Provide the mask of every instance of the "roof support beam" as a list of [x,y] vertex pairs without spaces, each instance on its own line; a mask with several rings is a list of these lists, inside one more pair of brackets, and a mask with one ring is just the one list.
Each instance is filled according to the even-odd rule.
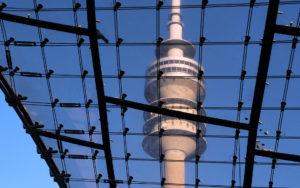
[[300,36],[300,28],[293,27],[280,25],[276,25],[275,28],[275,32],[281,34],[296,36]]
[[102,139],[104,147],[104,151],[106,160],[106,164],[108,175],[110,182],[110,188],[114,188],[116,187],[114,171],[111,151],[110,144],[109,130],[108,126],[107,111],[104,90],[104,86],[102,77],[102,73],[100,61],[99,51],[97,37],[96,21],[95,8],[95,0],[86,0],[87,9],[88,27],[90,35],[89,36],[91,51],[93,63],[93,69],[95,77],[95,81],[97,93],[98,106],[101,125]]
[[[32,127],[34,124],[27,111],[19,100],[16,100],[14,104],[10,104],[14,109],[19,117],[23,123],[25,128],[28,130],[32,129]],[[67,188],[67,186],[61,173],[58,167],[52,157],[46,157],[48,158],[44,158],[44,159],[49,167],[50,170],[53,175],[55,180],[61,188]],[[12,98],[17,99],[17,96],[14,91],[11,87],[9,83],[6,79],[2,73],[0,73],[0,88],[3,92],[5,94],[6,98]],[[41,154],[46,154],[47,150],[47,148],[45,144],[41,138],[36,134],[31,134],[31,136]]]
[[154,106],[144,104],[116,98],[106,96],[105,98],[106,102],[126,107],[128,107],[144,111],[156,113],[172,117],[194,121],[212,124],[226,127],[243,129],[244,130],[249,130],[250,128],[248,124],[232,121],[215,118],[206,116],[202,116],[183,112],[174,110],[171,110]]
[[249,130],[247,147],[246,162],[244,177],[244,185],[243,187],[247,188],[251,188],[253,173],[255,153],[258,124],[260,117],[261,110],[263,99],[268,70],[272,47],[272,42],[273,42],[276,23],[278,8],[279,4],[279,0],[270,0],[267,15],[264,33],[263,41],[261,51],[257,76],[252,106],[250,118],[250,123],[251,129]]
[[96,149],[104,150],[104,146],[103,145],[88,141],[83,140],[70,137],[62,135],[49,132],[42,130],[36,129],[32,131],[27,131],[27,133],[32,134],[36,134],[40,136],[45,136],[43,137],[51,138],[59,140],[66,142],[83,146],[90,147]]
[[300,162],[300,157],[299,155],[295,155],[283,153],[276,152],[270,151],[259,150],[255,150],[255,153],[256,155],[266,157],[279,159],[291,161],[298,162]]
[[44,28],[54,30],[65,32],[72,33],[80,35],[84,35],[88,36],[89,34],[89,30],[85,28],[76,27],[62,24],[51,22],[38,20],[36,19],[28,18],[20,16],[10,14],[6,13],[0,12],[0,19],[13,22],[18,23]]

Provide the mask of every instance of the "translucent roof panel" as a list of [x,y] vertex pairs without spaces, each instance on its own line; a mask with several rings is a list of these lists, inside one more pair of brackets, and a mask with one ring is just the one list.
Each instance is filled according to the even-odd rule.
[[[187,42],[165,42],[170,38],[169,27],[172,1],[107,0],[95,2],[96,28],[108,39],[107,43],[101,39],[98,40],[99,56],[102,74],[98,76],[99,70],[93,69],[97,62],[93,57],[95,50],[88,36],[28,25],[0,19],[1,35],[0,43],[1,87],[9,104],[14,107],[23,122],[27,132],[31,134],[38,148],[38,152],[47,162],[51,171],[51,176],[63,178],[57,181],[61,187],[79,188],[90,188],[109,187],[112,182],[117,184],[119,188],[163,187],[166,169],[165,164],[169,163],[162,150],[163,139],[177,136],[174,142],[181,146],[180,138],[185,137],[207,149],[200,155],[198,151],[179,161],[185,164],[185,187],[206,187],[243,187],[247,157],[248,150],[250,120],[254,113],[260,113],[255,148],[258,152],[285,153],[298,157],[296,162],[270,157],[255,156],[252,187],[269,187],[271,183],[275,187],[296,187],[300,184],[297,175],[300,169],[299,162],[300,127],[298,126],[300,106],[299,98],[300,56],[298,40],[294,36],[275,34],[261,109],[252,109],[256,83],[260,57],[268,54],[261,54],[269,2],[262,0],[253,1],[231,0],[206,1],[195,1],[181,0],[182,36]],[[88,18],[85,0],[54,1],[36,0],[25,0],[21,2],[13,0],[7,2],[0,14],[18,15],[29,20],[40,20],[72,26],[75,31],[88,28]],[[276,24],[299,29],[299,19],[300,1],[280,1]],[[171,51],[162,51],[170,48],[194,50],[195,57],[173,57]],[[208,119],[223,121],[222,127]],[[199,118],[204,118],[206,123],[199,123]],[[173,110],[168,114],[160,109]],[[103,92],[100,85],[95,84],[103,81]],[[245,126],[237,129],[232,125]],[[160,58],[161,52],[168,56]],[[110,180],[112,172],[115,178]],[[108,131],[102,128],[107,126]]]

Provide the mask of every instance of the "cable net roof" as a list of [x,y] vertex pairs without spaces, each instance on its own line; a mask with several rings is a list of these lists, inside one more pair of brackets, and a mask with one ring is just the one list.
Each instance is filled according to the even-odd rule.
[[[103,144],[95,79],[89,37],[1,20],[0,65],[9,69],[2,72],[7,82],[16,94],[27,98],[21,101],[30,117],[35,125],[45,125],[40,130],[57,135],[61,135],[99,144]],[[204,69],[206,96],[202,104],[207,116],[248,124],[250,117],[268,6],[268,2],[264,0],[251,1],[229,0],[209,1],[205,7],[202,1],[194,1],[182,0],[181,11],[184,25],[183,38],[194,45],[196,53],[194,60],[200,63]],[[145,80],[157,75],[146,76],[146,70],[150,63],[156,61],[155,51],[159,37],[166,41],[169,37],[168,24],[171,5],[171,0],[166,0],[161,7],[157,8],[158,1],[120,0],[121,6],[116,8],[116,0],[96,1],[96,10],[97,28],[110,42],[98,41],[105,96],[120,98],[126,93],[126,100],[147,104],[144,94]],[[257,149],[300,155],[300,127],[298,126],[300,106],[299,98],[300,84],[300,57],[297,38],[293,36],[275,34],[257,134]],[[115,178],[118,187],[160,187],[164,176],[163,160],[151,158],[142,148],[144,119],[142,110],[130,108],[125,112],[124,107],[107,102],[107,114],[110,142]],[[235,128],[206,124],[207,132],[203,136],[207,142],[207,148],[198,161],[191,159],[185,161],[186,187],[195,187],[198,178],[200,187],[238,187],[243,185],[248,135],[248,130],[241,130],[238,135]],[[66,185],[71,188],[84,188],[109,187],[110,180],[107,173],[106,158],[103,150],[76,144],[40,135],[47,149],[52,148],[51,158],[61,172],[67,173]],[[10,0],[1,12],[29,18],[84,28],[88,28],[86,3],[82,0],[72,0],[64,1],[24,0],[20,2]],[[298,175],[300,168],[299,163],[256,156],[252,183],[253,187],[269,187],[270,183],[275,187],[297,187],[299,183]],[[277,24],[299,27],[299,1],[280,1]],[[168,79],[191,79],[188,77],[172,77]],[[39,3],[44,6],[37,10]],[[197,74],[189,77],[197,79]]]

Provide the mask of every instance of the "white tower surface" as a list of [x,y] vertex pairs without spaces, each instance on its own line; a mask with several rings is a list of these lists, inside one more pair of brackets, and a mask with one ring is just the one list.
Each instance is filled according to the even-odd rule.
[[[148,67],[145,75],[150,77],[146,80],[145,87],[145,97],[150,105],[162,105],[162,107],[189,113],[204,115],[205,111],[201,107],[201,101],[204,100],[205,94],[204,79],[198,79],[199,74],[203,74],[203,68],[197,61],[193,60],[195,53],[195,48],[191,43],[182,39],[182,34],[183,24],[181,21],[180,4],[180,0],[172,0],[172,10],[170,16],[169,28],[170,34],[170,39],[163,41],[156,51],[157,60],[151,63]],[[143,141],[143,148],[148,154],[154,158],[159,158],[161,153],[164,155],[165,163],[164,167],[165,183],[165,188],[184,188],[185,180],[185,173],[184,160],[193,159],[196,155],[200,155],[206,150],[206,140],[202,137],[206,132],[206,124],[165,116],[159,117],[157,114],[145,112],[144,115],[145,123],[143,129],[146,136]],[[202,132],[200,137],[196,138],[197,130]]]

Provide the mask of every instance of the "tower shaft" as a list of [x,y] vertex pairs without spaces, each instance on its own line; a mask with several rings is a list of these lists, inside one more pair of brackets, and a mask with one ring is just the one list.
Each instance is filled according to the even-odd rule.
[[[169,28],[170,39],[164,41],[156,49],[156,54],[157,60],[151,63],[148,67],[146,72],[147,78],[145,84],[145,97],[148,102],[153,105],[194,114],[199,114],[204,115],[205,111],[201,108],[201,104],[205,96],[204,80],[198,76],[203,74],[203,69],[201,65],[193,59],[195,54],[195,48],[191,43],[182,39],[182,35],[183,25],[181,21],[180,0],[172,0],[172,8],[169,16],[170,20],[168,24]],[[163,154],[166,160],[164,162],[164,173],[165,183],[164,188],[185,188],[185,167],[184,160],[188,160],[193,159],[196,155],[200,155],[206,150],[206,141],[202,136],[195,138],[198,131],[205,136],[206,129],[206,125],[202,123],[165,116],[160,116],[154,113],[144,112],[145,123],[143,129],[145,136],[143,142],[143,149],[151,156],[155,158],[160,158]],[[171,77],[181,77],[179,78],[169,78]]]
[[[165,165],[165,176],[167,185],[163,186],[166,188],[184,188],[185,178],[185,166],[183,160],[184,160],[186,156],[185,153],[179,150],[169,150],[165,152],[165,159],[166,157]],[[168,185],[169,182],[171,185]],[[173,184],[178,184],[176,185],[172,185]]]
[[[166,151],[165,152],[165,159],[166,157],[165,166],[165,175],[167,186],[166,184],[165,188],[175,188],[173,187],[181,188],[185,188],[184,184],[185,182],[185,170],[184,159],[186,158],[186,154],[183,152],[179,150],[168,150]],[[172,6],[169,25],[170,39],[177,39],[182,40],[182,35],[183,25],[181,21],[181,9],[180,11],[181,0],[172,0]],[[174,47],[169,49],[168,54],[169,57],[183,57],[183,49]],[[173,185],[171,184],[181,184],[180,186],[178,185]],[[174,161],[168,161],[171,160],[176,160],[176,162]],[[170,183],[171,185],[167,185]]]

